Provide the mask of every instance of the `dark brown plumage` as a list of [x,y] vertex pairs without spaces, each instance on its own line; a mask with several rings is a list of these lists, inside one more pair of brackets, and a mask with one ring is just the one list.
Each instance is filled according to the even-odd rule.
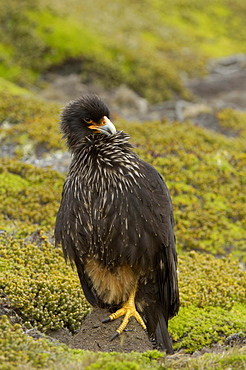
[[[178,313],[179,297],[176,267],[177,263],[172,206],[168,190],[162,178],[154,168],[140,159],[132,150],[128,135],[122,132],[117,132],[109,119],[109,110],[96,95],[83,97],[68,104],[62,113],[61,128],[73,157],[63,190],[61,203],[56,222],[55,235],[57,244],[61,243],[65,256],[75,263],[85,296],[92,305],[111,309],[118,309],[123,305],[126,311],[130,310],[144,328],[146,324],[149,337],[154,341],[159,349],[172,353],[172,346],[167,329],[169,319]],[[122,315],[123,311],[110,315],[109,321]],[[127,314],[122,325],[118,328],[117,333],[121,333],[127,320]],[[138,313],[134,311],[134,300]]]

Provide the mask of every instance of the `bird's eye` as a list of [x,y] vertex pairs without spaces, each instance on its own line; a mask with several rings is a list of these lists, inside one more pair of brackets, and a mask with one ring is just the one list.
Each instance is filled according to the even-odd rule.
[[85,122],[89,124],[90,123],[92,123],[92,121],[89,117],[85,117],[84,120]]

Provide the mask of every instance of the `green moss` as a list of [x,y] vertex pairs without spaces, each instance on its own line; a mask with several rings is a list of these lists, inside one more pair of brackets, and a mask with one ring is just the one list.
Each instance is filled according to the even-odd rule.
[[193,352],[206,346],[210,346],[215,343],[223,343],[226,337],[237,332],[246,332],[246,312],[245,305],[237,304],[234,308],[229,311],[219,307],[206,307],[202,309],[191,305],[188,307],[182,307],[178,316],[177,316],[170,321],[169,330],[174,340],[174,348],[177,350],[181,348],[188,352]]
[[3,293],[7,296],[6,303],[2,302],[5,306],[7,305],[18,313],[26,327],[34,326],[44,331],[51,329],[57,329],[63,327],[67,327],[72,331],[78,328],[83,318],[88,313],[89,307],[82,293],[77,275],[65,262],[60,249],[56,249],[41,232],[37,232],[32,236],[33,242],[26,240],[17,240],[2,236],[0,250],[1,260],[3,268],[0,271],[1,281],[0,286]]
[[1,40],[3,48],[5,49],[11,45],[11,54],[5,54],[3,61],[3,67],[0,72],[5,73],[0,76],[22,85],[27,86],[34,82],[37,77],[37,73],[42,67],[42,56],[45,50],[46,46],[37,36],[34,23],[30,22],[26,14],[26,8],[37,8],[39,5],[29,0],[19,2],[15,0],[11,0],[8,4],[1,2],[0,7]]
[[206,353],[203,355],[191,357],[182,355],[178,356],[177,360],[174,358],[166,361],[167,366],[168,364],[168,369],[175,369],[179,370],[181,369],[204,370],[202,369],[211,370],[229,370],[227,369],[243,370],[245,369],[245,365],[246,347],[240,349],[238,348],[230,349],[222,351],[217,352]]
[[227,108],[218,112],[217,116],[219,120],[220,126],[225,129],[228,130],[235,135],[239,136],[243,138],[245,143],[246,135],[246,113],[242,111],[238,111],[231,108]]
[[170,321],[169,328],[174,341],[174,349],[184,349],[189,352],[193,352],[200,349],[205,346],[210,346],[214,343],[223,343],[226,337],[234,333],[242,331],[246,331],[246,272],[242,270],[238,263],[230,258],[217,259],[213,256],[193,252],[179,256],[179,267],[178,265],[181,306],[178,316],[174,318]]
[[16,156],[31,155],[31,154],[42,155],[42,153],[62,147],[61,142],[61,137],[58,126],[60,105],[52,103],[48,104],[41,100],[30,96],[16,96],[9,93],[0,91],[0,142],[2,146],[10,146]]
[[84,368],[88,370],[97,369],[111,370],[140,369],[146,370],[151,369],[192,369],[197,370],[206,369],[210,370],[214,369],[223,370],[230,368],[241,370],[245,369],[246,352],[245,348],[224,351],[220,353],[207,353],[199,357],[177,356],[164,357],[162,353],[155,351],[149,351],[142,354],[134,352],[130,353],[93,353],[88,351],[76,350],[72,350],[63,345],[56,343],[52,343],[45,339],[41,339],[35,340],[23,333],[22,328],[17,323],[13,326],[9,323],[7,318],[4,316],[0,318],[0,356],[1,360],[0,367],[1,370],[13,370],[19,368],[24,368],[29,370],[36,369],[64,369],[74,370],[80,368]]
[[242,270],[238,262],[231,259],[230,257],[218,259],[210,255],[193,252],[186,254],[181,254],[179,257],[179,265],[178,269],[179,273],[180,297],[182,306],[189,307],[191,304],[197,307],[202,308],[209,306],[218,307],[229,310],[237,303],[246,304],[246,272]]
[[0,356],[1,360],[0,369],[9,370],[15,369],[22,365],[28,369],[45,368],[43,369],[53,368],[55,362],[60,363],[67,363],[73,358],[72,351],[69,351],[66,346],[53,344],[47,340],[43,339],[35,340],[22,332],[23,330],[20,325],[16,324],[13,326],[9,323],[7,317],[5,316],[0,317]]
[[40,227],[45,230],[49,230],[53,228],[57,211],[58,211],[61,191],[64,177],[53,171],[40,169],[36,169],[35,167],[11,160],[5,159],[0,159],[0,178],[1,182],[0,195],[0,208],[1,212],[0,217],[1,228],[19,235],[26,235]]
[[239,351],[241,352],[235,353],[231,356],[223,357],[219,359],[218,357],[218,369],[224,369],[230,367],[234,369],[243,370],[243,369],[245,366],[246,358],[246,354],[244,351],[244,350]]
[[[2,236],[0,253],[1,257],[0,262],[1,288],[7,297],[6,301],[10,308],[14,309],[21,317],[26,326],[30,325],[35,326],[43,330],[54,329],[66,326],[72,331],[79,326],[84,315],[89,311],[82,292],[77,274],[65,263],[60,249],[55,249],[42,232],[32,234],[30,240],[18,240]],[[181,302],[182,307],[179,315],[170,322],[170,329],[177,349],[183,347],[191,351],[221,340],[237,331],[244,330],[246,289],[246,273],[242,271],[237,263],[228,258],[220,259],[193,252],[187,255],[185,254],[179,257],[179,279]],[[211,315],[211,321],[209,324],[209,315]],[[200,320],[205,320],[202,326]]]
[[[5,79],[0,77],[0,92],[6,92],[6,91],[14,95],[31,95],[30,91],[27,90]],[[1,65],[0,68],[1,70]],[[1,76],[1,71],[0,74]],[[5,76],[6,78],[6,75]]]
[[88,351],[76,350],[72,350],[63,345],[56,343],[52,343],[45,339],[40,339],[36,340],[23,333],[21,326],[17,324],[13,326],[9,323],[7,318],[4,316],[0,318],[0,356],[1,360],[0,369],[10,370],[25,366],[28,369],[59,369],[57,368],[67,369],[86,368],[87,370],[97,369],[128,370],[126,369],[138,370],[157,369],[164,364],[164,355],[156,351],[149,351],[145,353],[132,353],[128,354],[120,353],[93,353]]
[[93,35],[93,32],[85,27],[82,23],[68,16],[61,17],[54,13],[47,10],[41,11],[28,11],[28,17],[35,23],[37,27],[36,29],[37,33],[44,43],[48,45],[50,49],[49,52],[44,54],[44,63],[48,66],[52,64],[57,64],[71,57],[75,58],[84,55],[94,57],[98,55],[107,53],[98,39],[96,35]]
[[[222,342],[226,336],[245,329],[246,315],[244,306],[246,293],[245,274],[235,261],[235,257],[245,260],[245,194],[242,190],[245,185],[245,166],[246,162],[243,125],[244,116],[237,112],[230,110],[220,112],[218,116],[222,124],[238,131],[239,137],[228,138],[185,123],[177,123],[159,122],[140,124],[136,123],[116,122],[116,127],[130,133],[132,142],[137,146],[136,150],[142,158],[155,166],[165,178],[171,192],[174,206],[179,253],[179,269],[180,291],[182,305],[180,314],[170,322],[170,330],[174,339],[175,349],[184,348],[188,353],[216,342]],[[40,229],[45,230],[50,236],[54,226],[55,218],[59,205],[64,176],[48,169],[39,169],[12,159],[0,159],[0,220],[1,228],[13,233],[12,239],[6,235],[2,237],[0,256],[1,287],[6,295],[4,302],[16,311],[26,325],[34,325],[44,330],[66,326],[73,330],[78,327],[88,308],[81,290],[77,275],[65,264],[60,250],[54,248],[52,240],[48,240]],[[42,102],[32,98],[15,97],[2,92],[0,102],[1,142],[4,145],[17,142],[19,155],[23,156],[23,146],[33,142],[30,154],[43,144],[51,151],[61,146],[61,137],[58,130],[58,123],[59,106]],[[106,357],[96,357],[87,362],[87,366],[111,366],[114,361]],[[118,366],[137,366],[135,358],[128,357],[124,360],[115,358]],[[232,253],[234,260],[230,257],[217,259],[211,255],[192,252],[188,254],[183,252],[192,249],[221,256]],[[240,359],[235,354],[227,360],[237,363]],[[225,366],[226,360],[222,365],[217,357],[215,366]],[[144,362],[146,368],[151,365]],[[21,237],[27,237],[24,241]]]
[[[157,0],[154,5],[161,15],[162,19],[171,27],[171,26],[176,28],[178,35],[181,31],[192,47],[197,47],[200,52],[212,57],[218,57],[233,54],[245,48],[241,45],[242,37],[241,27],[243,27],[243,17],[231,17],[232,12],[245,14],[245,4],[241,1],[236,1],[233,5],[228,1],[221,2],[217,1],[210,2],[206,4],[202,1],[189,0],[184,2],[180,1],[167,1],[166,6],[172,9],[168,12],[164,11],[161,1]],[[234,37],[234,42],[231,41]]]
[[21,191],[26,187],[29,186],[29,182],[17,175],[12,173],[0,173],[0,181],[2,186],[0,190],[1,193],[5,195],[7,192],[8,191],[12,191],[17,193]]
[[[244,115],[239,112],[231,111],[220,111],[219,116],[221,124],[233,127],[239,131],[240,136],[235,138],[229,138],[203,129],[187,123],[138,123],[116,122],[117,129],[122,129],[131,135],[131,140],[137,147],[137,151],[142,158],[153,165],[164,177],[169,187],[172,197],[176,222],[176,232],[179,250],[197,250],[209,252],[216,255],[230,254],[245,261],[245,243],[246,237],[245,208],[246,194],[242,190],[245,186],[245,172],[246,156],[244,152],[245,146],[243,133]],[[0,93],[0,119],[3,123],[0,129],[0,141],[1,145],[15,148],[15,152],[20,158],[25,154],[30,155],[34,153],[41,155],[43,151],[52,151],[64,147],[59,130],[59,105],[49,104],[33,98],[14,97],[10,94]],[[28,180],[28,170],[25,177],[29,182],[20,192],[8,191],[8,197],[3,197],[2,208],[3,212],[2,219],[8,230],[15,228],[22,218],[14,211],[18,201],[19,208],[23,208],[23,222],[33,223],[44,226],[50,224],[53,228],[55,212],[58,208],[63,178],[53,172],[32,169],[33,173],[37,170],[38,177],[43,176],[46,181],[44,185],[38,184],[36,188],[30,186],[32,179]],[[8,162],[2,162],[4,177],[10,171]],[[44,187],[47,187],[47,200],[43,200]],[[40,211],[43,206],[47,213],[41,215]],[[31,194],[27,201],[25,194]],[[24,166],[14,162],[17,167]]]
[[[166,1],[164,6],[161,0],[152,1],[145,0],[144,4],[120,0],[114,1],[114,6],[111,7],[99,0],[93,2],[74,0],[72,4],[69,0],[58,1],[52,0],[48,2],[27,0],[20,2],[16,0],[9,0],[8,4],[0,3],[1,59],[0,76],[24,86],[30,86],[42,72],[55,65],[76,59],[81,61],[84,81],[93,81],[108,87],[124,82],[153,102],[161,101],[178,94],[185,98],[189,97],[180,75],[196,76],[203,74],[208,57],[223,56],[245,51],[246,40],[243,31],[246,10],[244,0],[237,0],[232,4],[230,0],[225,0],[223,4],[218,0],[206,4],[201,1]],[[142,12],[142,6],[146,6],[149,12]]]
[[230,253],[245,260],[245,242],[246,238],[245,225],[245,208],[246,194],[242,190],[245,186],[245,172],[246,156],[244,152],[245,144],[241,138],[228,138],[189,124],[179,123],[169,124],[168,122],[160,123],[133,124],[124,122],[121,127],[132,136],[131,140],[137,147],[137,151],[142,158],[153,165],[162,175],[166,181],[170,190],[173,202],[176,225],[176,232],[179,249],[186,250],[194,249],[220,255]]

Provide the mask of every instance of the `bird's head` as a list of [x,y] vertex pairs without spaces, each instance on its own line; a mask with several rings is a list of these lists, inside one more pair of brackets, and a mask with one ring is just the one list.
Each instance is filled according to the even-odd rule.
[[109,117],[110,113],[108,108],[97,95],[86,95],[76,100],[70,101],[64,109],[61,116],[61,128],[70,150],[73,151],[83,138],[89,135],[97,134],[112,135],[116,133],[116,129],[112,122],[110,121]]

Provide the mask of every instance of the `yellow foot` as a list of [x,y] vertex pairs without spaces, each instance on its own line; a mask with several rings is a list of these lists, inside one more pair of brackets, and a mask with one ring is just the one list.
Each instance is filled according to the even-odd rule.
[[120,334],[121,334],[126,327],[128,323],[131,316],[134,316],[138,322],[139,322],[142,327],[142,328],[146,330],[146,326],[143,320],[138,312],[137,312],[134,301],[135,297],[135,291],[129,295],[129,297],[128,301],[124,304],[122,308],[118,310],[114,313],[110,315],[107,319],[103,320],[103,323],[105,323],[116,319],[124,315],[126,315],[125,316],[121,324],[116,331],[115,335],[111,338],[111,341]]

